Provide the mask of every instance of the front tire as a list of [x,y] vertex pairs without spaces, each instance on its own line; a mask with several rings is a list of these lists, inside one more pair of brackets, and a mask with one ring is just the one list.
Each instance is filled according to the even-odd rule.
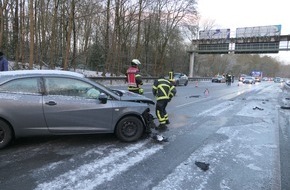
[[144,127],[142,122],[141,121],[141,120],[136,117],[132,116],[127,116],[119,121],[116,127],[115,133],[118,138],[122,141],[128,142],[132,142],[138,140],[142,135],[144,131]]
[[10,127],[7,123],[2,120],[0,120],[0,149],[2,149],[10,144],[12,140],[12,131]]

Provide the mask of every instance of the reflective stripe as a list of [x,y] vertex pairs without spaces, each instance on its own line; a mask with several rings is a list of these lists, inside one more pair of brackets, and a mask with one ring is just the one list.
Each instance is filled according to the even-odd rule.
[[161,124],[165,124],[166,122],[166,118],[161,116],[160,112],[161,111],[157,110],[157,115],[158,119]]
[[156,100],[159,100],[168,99],[168,97],[164,96],[162,97],[157,97]]
[[167,99],[167,100],[173,97],[175,93],[175,86],[174,86],[166,79],[162,79],[162,78],[155,81],[153,87],[152,85],[153,93],[156,97],[156,100],[163,100]]

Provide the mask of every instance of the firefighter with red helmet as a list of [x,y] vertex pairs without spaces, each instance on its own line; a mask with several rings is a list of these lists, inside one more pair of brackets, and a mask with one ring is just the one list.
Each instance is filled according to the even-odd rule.
[[128,90],[135,93],[142,94],[143,94],[144,90],[141,87],[141,85],[143,85],[142,77],[141,77],[139,68],[138,68],[141,64],[141,62],[137,59],[133,59],[131,62],[131,66],[128,68],[126,73],[128,85]]

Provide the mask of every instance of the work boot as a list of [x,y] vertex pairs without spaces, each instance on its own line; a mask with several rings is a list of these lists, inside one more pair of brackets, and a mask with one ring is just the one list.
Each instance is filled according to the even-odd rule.
[[156,130],[163,131],[167,130],[167,128],[166,124],[159,124],[158,128],[157,126],[156,129]]

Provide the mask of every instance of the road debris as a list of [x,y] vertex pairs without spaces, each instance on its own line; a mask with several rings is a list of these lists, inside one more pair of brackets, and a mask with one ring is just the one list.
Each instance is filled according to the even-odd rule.
[[201,169],[201,170],[206,171],[209,169],[209,165],[211,164],[203,162],[195,161],[195,165]]
[[260,108],[256,106],[256,107],[253,108],[253,110],[257,110],[256,109],[263,111],[261,110],[265,110],[262,108]]
[[189,96],[189,98],[199,98],[201,96],[199,95],[193,95]]
[[152,139],[158,142],[168,142],[168,138],[165,137],[159,134],[156,134],[152,136]]

